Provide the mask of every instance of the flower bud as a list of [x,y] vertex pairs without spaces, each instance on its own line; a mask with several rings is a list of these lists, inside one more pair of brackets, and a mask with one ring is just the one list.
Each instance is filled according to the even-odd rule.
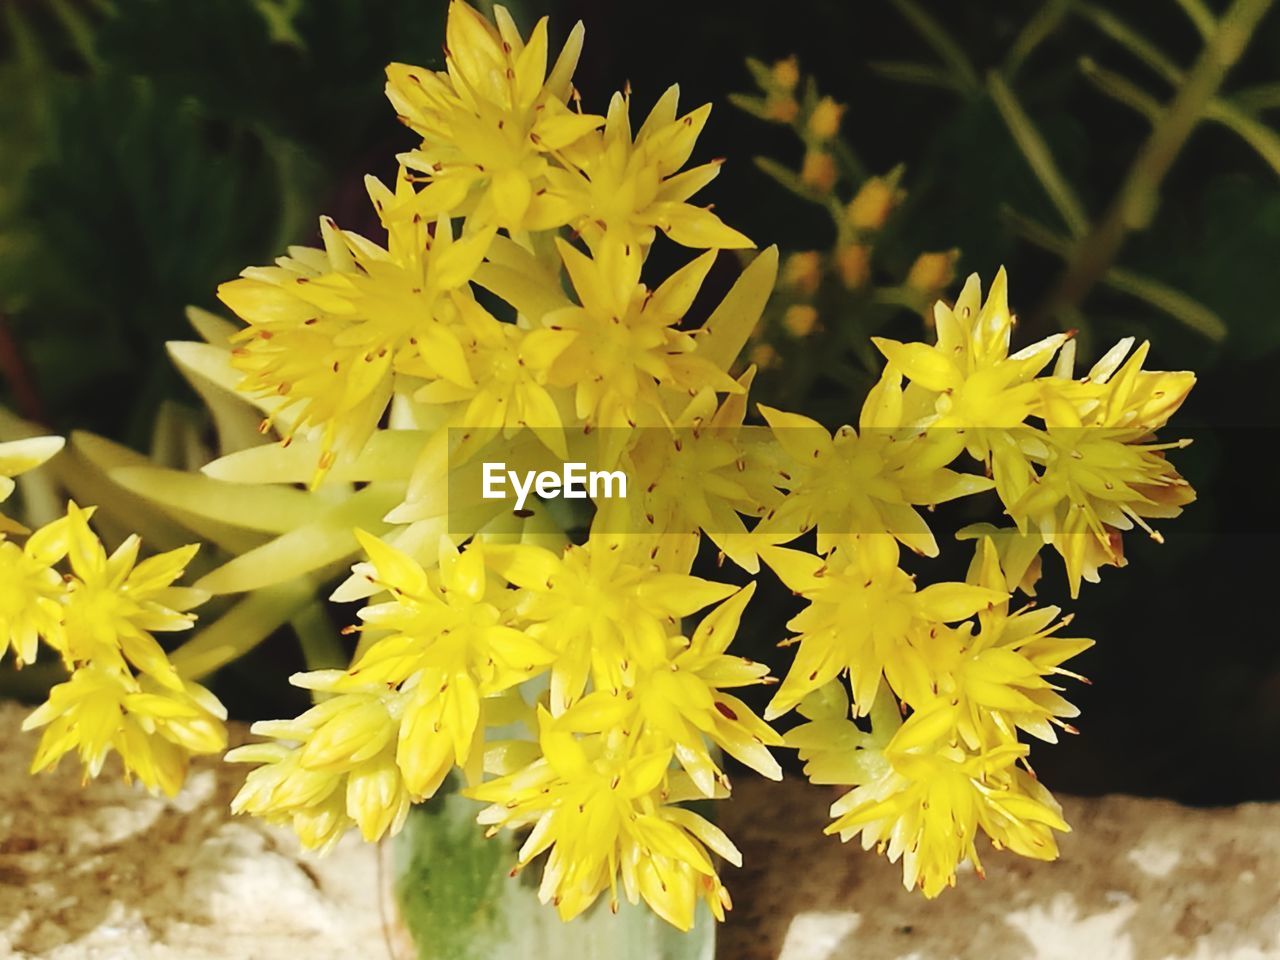
[[790,334],[798,338],[808,337],[816,329],[818,322],[818,312],[813,306],[806,304],[796,304],[787,309],[783,318],[783,324]]
[[800,178],[803,183],[821,193],[827,193],[832,190],[837,179],[837,171],[834,160],[830,154],[822,150],[808,150],[804,158]]
[[926,294],[935,294],[951,284],[955,276],[955,266],[960,252],[954,249],[950,251],[921,254],[911,267],[905,282],[908,287]]
[[850,224],[859,230],[870,231],[881,229],[895,208],[905,196],[905,192],[894,188],[884,177],[871,177],[864,182],[846,209],[846,216]]
[[815,137],[821,141],[826,141],[833,138],[838,134],[839,126],[845,107],[828,96],[824,96],[813,109],[808,120],[808,130]]
[[822,275],[822,256],[816,251],[804,251],[791,254],[785,261],[782,270],[782,279],[783,283],[805,297],[811,297],[818,289]]
[[870,279],[870,249],[867,245],[854,243],[838,250],[835,257],[837,267],[843,284],[850,290],[857,289],[863,286]]
[[800,72],[797,57],[793,55],[773,64],[771,71],[773,83],[779,91],[790,92],[794,90],[800,81]]

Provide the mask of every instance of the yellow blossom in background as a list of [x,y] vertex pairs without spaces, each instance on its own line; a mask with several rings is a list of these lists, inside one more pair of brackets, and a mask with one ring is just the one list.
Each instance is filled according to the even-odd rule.
[[953,281],[955,274],[955,264],[958,258],[958,251],[954,251],[921,254],[911,266],[905,282],[906,286],[930,297],[936,296]]
[[824,96],[814,107],[809,116],[807,124],[808,131],[812,136],[821,141],[829,140],[838,135],[840,122],[846,107],[838,103],[828,96]]
[[[897,188],[891,179],[877,176],[868,178],[860,187],[846,208],[846,218],[851,225],[861,231],[873,231],[881,229],[894,209],[899,205],[905,196],[905,192]],[[920,274],[915,276],[917,280],[923,279],[923,265]]]
[[805,152],[800,173],[800,182],[821,194],[829,193],[834,187],[838,177],[838,173],[834,158],[823,149],[811,149]]
[[818,325],[818,311],[813,307],[806,304],[798,304],[789,307],[783,317],[783,325],[792,336],[799,338],[803,338],[812,334]]
[[794,289],[800,296],[811,297],[816,293],[821,281],[823,268],[822,255],[817,251],[803,251],[789,255],[784,262],[781,271],[781,283]]
[[[24,722],[23,730],[44,728],[32,765],[32,773],[54,767],[66,753],[77,752],[87,779],[98,776],[111,752],[119,754],[127,777],[137,777],[150,791],[175,795],[183,783],[191,755],[218,753],[226,748],[225,709],[212,693],[178,674],[152,633],[189,630],[195,617],[186,611],[206,599],[204,592],[173,585],[197,550],[194,545],[137,561],[141,544],[136,536],[127,537],[110,555],[88,524],[93,511],[70,503],[65,516],[33,532],[21,548],[9,541],[0,542],[0,567],[7,568],[0,594],[0,614],[20,665],[35,660],[37,638],[54,647],[71,673]],[[70,571],[60,575],[54,567],[64,562]]]
[[871,248],[864,244],[852,243],[837,250],[835,256],[836,265],[843,285],[848,289],[857,289],[865,285],[871,278]]
[[788,91],[794,90],[798,84],[800,79],[799,65],[796,56],[793,55],[774,63],[771,69],[772,80],[779,90]]

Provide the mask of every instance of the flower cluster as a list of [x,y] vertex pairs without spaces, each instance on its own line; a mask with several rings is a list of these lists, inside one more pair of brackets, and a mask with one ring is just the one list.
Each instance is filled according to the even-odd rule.
[[[848,106],[820,93],[815,78],[803,74],[794,55],[770,65],[750,57],[745,62],[758,90],[751,94],[729,94],[730,103],[761,121],[788,129],[803,149],[802,160],[794,168],[767,155],[754,158],[759,170],[800,201],[821,211],[830,224],[831,245],[825,249],[805,249],[790,253],[782,263],[778,286],[764,319],[752,333],[751,360],[769,373],[775,387],[799,396],[815,393],[814,380],[833,374],[847,380],[848,329],[877,329],[886,313],[904,309],[922,315],[953,282],[958,249],[924,252],[908,263],[900,263],[888,241],[907,196],[903,164],[877,175],[871,172],[841,128]],[[872,359],[864,341],[854,345],[853,356],[863,368]]]
[[[295,483],[304,469],[317,496],[356,482],[396,501],[373,532],[356,532],[364,556],[334,598],[365,601],[351,665],[294,677],[317,701],[298,718],[254,725],[266,740],[229,755],[253,765],[234,808],[292,825],[307,845],[324,849],[353,825],[370,841],[398,830],[411,804],[437,794],[456,770],[490,830],[528,829],[516,869],[546,855],[539,895],[569,920],[600,899],[644,901],[671,924],[688,929],[701,902],[719,919],[731,903],[714,860],[740,861],[731,840],[683,803],[728,796],[725,755],[773,779],[782,775],[770,748],[797,748],[812,779],[854,788],[834,806],[831,831],[902,858],[906,885],[935,896],[976,853],[979,833],[1019,854],[1049,860],[1064,824],[1055,801],[1031,774],[1023,735],[1051,742],[1076,711],[1060,692],[1066,662],[1092,642],[1058,636],[1068,619],[1015,599],[1035,587],[1045,546],[1063,559],[1072,596],[1105,565],[1122,565],[1121,532],[1176,513],[1194,496],[1153,438],[1192,388],[1191,374],[1143,371],[1148,346],[1125,340],[1078,379],[1071,337],[1059,334],[1014,352],[1003,271],[983,302],[976,277],[935,311],[936,343],[874,342],[886,362],[854,425],[832,432],[807,417],[759,405],[766,427],[745,427],[755,369],[736,366],[775,282],[777,252],[744,253],[740,278],[702,323],[693,305],[720,251],[751,249],[751,241],[691,199],[718,174],[719,162],[688,166],[710,107],[681,114],[672,87],[633,132],[630,91],[614,95],[601,115],[585,112],[571,81],[584,33],[577,26],[551,67],[545,19],[525,38],[500,6],[492,21],[452,0],[443,71],[392,64],[386,93],[417,141],[391,187],[370,179],[368,195],[386,236],[371,240],[322,220],[323,248],[294,248],[273,267],[248,269],[219,293],[242,321],[225,361],[284,444],[223,458],[205,471],[223,481]],[[573,543],[542,509],[514,514],[498,502],[447,503],[451,478],[479,457],[539,464],[572,448],[633,478],[634,496],[596,504],[586,537]],[[764,714],[771,721],[797,708],[806,721],[782,737],[731,691],[768,682],[766,667],[728,652],[754,591],[692,575],[703,538],[748,574],[769,567],[804,605],[789,625],[797,655]],[[1010,524],[961,530],[978,544],[966,581],[920,585],[902,566],[902,549],[929,558],[941,551],[925,516],[937,503],[994,493]],[[851,201],[852,242],[883,221],[897,194],[887,179]],[[836,136],[841,108],[822,100],[802,108],[815,149]],[[779,66],[766,110],[796,115],[795,78]],[[692,251],[672,275],[654,279],[650,250],[663,243]],[[275,491],[309,518],[301,490]]]
[[[187,611],[206,599],[201,591],[174,586],[198,548],[193,545],[138,561],[140,538],[128,536],[110,555],[88,524],[93,509],[81,509],[72,501],[63,517],[33,532],[4,516],[0,543],[0,653],[10,648],[18,668],[37,661],[40,639],[53,649],[71,674],[24,723],[23,730],[44,728],[31,771],[50,769],[68,752],[78,752],[87,779],[98,775],[111,751],[120,754],[127,777],[137,777],[149,790],[175,794],[182,785],[191,755],[219,753],[226,748],[225,709],[210,691],[178,675],[153,633],[188,630],[196,618]],[[0,444],[0,475],[5,499],[13,489],[12,476],[42,463],[63,447],[60,438],[42,437]],[[12,538],[26,535],[21,546]]]

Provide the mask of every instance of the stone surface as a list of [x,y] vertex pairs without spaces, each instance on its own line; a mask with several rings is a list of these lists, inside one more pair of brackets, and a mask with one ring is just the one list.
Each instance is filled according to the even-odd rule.
[[[741,775],[723,824],[744,849],[745,868],[725,872],[736,906],[721,934],[718,956],[731,960],[940,960],[948,958],[1071,960],[1250,960],[1280,957],[1280,805],[1250,805],[1218,810],[1189,810],[1167,802],[1121,797],[1064,801],[1074,832],[1063,840],[1061,861],[1045,865],[994,852],[985,857],[988,877],[962,876],[958,887],[932,903],[901,889],[899,867],[820,833],[833,792],[798,782],[771,784]],[[57,960],[319,960],[403,958],[412,955],[385,917],[385,877],[378,850],[350,837],[325,859],[301,855],[291,835],[230,815],[226,808],[244,770],[216,763],[196,763],[186,789],[173,801],[156,799],[110,775],[81,789],[78,768],[68,760],[55,774],[31,778],[25,771],[36,738],[18,731],[23,710],[0,704],[0,956]]]

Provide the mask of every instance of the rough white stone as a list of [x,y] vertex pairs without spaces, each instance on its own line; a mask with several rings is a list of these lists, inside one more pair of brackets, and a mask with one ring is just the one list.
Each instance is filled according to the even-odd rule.
[[[957,887],[931,902],[902,890],[899,867],[821,833],[833,792],[799,782],[769,783],[742,776],[722,819],[746,856],[743,869],[724,868],[736,905],[720,936],[719,956],[728,960],[968,960],[1280,960],[1280,804],[1193,811],[1167,802],[1121,797],[1063,800],[1074,832],[1063,839],[1061,861],[1042,865],[990,850],[984,857],[988,878],[962,874]],[[69,760],[54,774],[32,778],[25,772],[36,737],[18,732],[23,709],[0,703],[0,957],[49,960],[403,960],[413,955],[390,915],[378,850],[350,836],[327,859],[301,855],[291,835],[229,814],[227,806],[245,770],[213,762],[197,763],[184,791],[172,801],[157,799],[111,775],[82,788],[78,767]]]

